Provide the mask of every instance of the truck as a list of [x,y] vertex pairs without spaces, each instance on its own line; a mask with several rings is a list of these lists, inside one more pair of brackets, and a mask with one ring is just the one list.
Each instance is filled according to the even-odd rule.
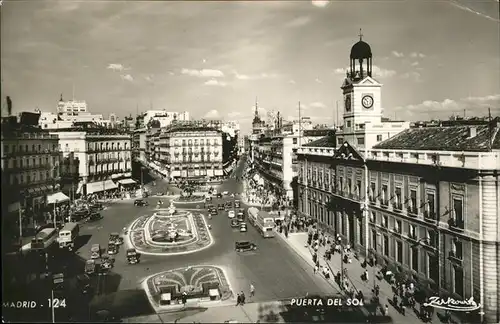
[[276,236],[273,229],[275,225],[274,217],[265,211],[259,210],[254,207],[248,208],[248,222],[255,227],[262,236],[266,238]]

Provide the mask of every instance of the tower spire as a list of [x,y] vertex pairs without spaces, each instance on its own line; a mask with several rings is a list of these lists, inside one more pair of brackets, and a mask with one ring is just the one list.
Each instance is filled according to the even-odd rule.
[[258,99],[256,96],[255,103],[255,117],[258,117]]
[[360,37],[360,41],[362,41],[363,34],[362,33],[362,28],[360,28],[360,32],[358,36]]

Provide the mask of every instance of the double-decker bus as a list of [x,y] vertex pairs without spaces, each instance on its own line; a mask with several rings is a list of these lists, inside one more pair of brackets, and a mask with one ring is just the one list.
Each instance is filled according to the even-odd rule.
[[58,232],[57,229],[53,228],[47,228],[45,229],[44,229],[38,233],[36,235],[31,241],[31,247],[30,245],[31,250],[45,250],[52,246],[57,240],[58,236]]
[[248,219],[249,223],[253,225],[261,234],[264,237],[274,237],[275,234],[273,229],[275,225],[274,218],[264,211],[259,211],[256,207],[252,207],[248,209]]

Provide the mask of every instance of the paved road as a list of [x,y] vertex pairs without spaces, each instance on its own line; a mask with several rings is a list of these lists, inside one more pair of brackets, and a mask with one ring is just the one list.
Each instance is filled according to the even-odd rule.
[[[118,282],[108,283],[117,287],[108,287],[107,291],[135,289],[144,277],[164,270],[191,265],[204,264],[220,265],[229,267],[228,272],[229,278],[235,292],[243,290],[249,296],[249,288],[251,283],[256,287],[256,294],[252,301],[266,301],[301,296],[307,294],[319,294],[332,293],[321,277],[313,274],[310,267],[288,246],[278,238],[269,238],[265,239],[250,225],[247,233],[241,233],[231,228],[226,213],[221,211],[218,216],[214,216],[209,222],[212,226],[212,232],[215,242],[210,248],[196,253],[178,256],[151,256],[143,255],[139,265],[127,265],[122,248],[116,258],[116,263],[113,272],[119,275]],[[98,243],[106,248],[109,234],[114,231],[120,231],[138,217],[153,212],[155,203],[160,198],[152,197],[147,199],[152,202],[149,207],[134,207],[132,201],[121,201],[113,204],[107,210],[103,211],[104,219],[95,223],[86,224],[81,231],[81,236],[92,235],[88,241],[78,252],[83,258],[88,258],[91,244]],[[250,240],[258,245],[258,251],[239,254],[234,251],[234,242],[241,239]],[[220,191],[241,192],[241,182],[236,181],[234,176],[220,185]],[[235,171],[235,175],[241,175],[245,163],[240,163]],[[167,191],[166,185],[157,180],[157,190]],[[235,199],[227,197],[221,200]],[[220,202],[214,200],[214,205]]]

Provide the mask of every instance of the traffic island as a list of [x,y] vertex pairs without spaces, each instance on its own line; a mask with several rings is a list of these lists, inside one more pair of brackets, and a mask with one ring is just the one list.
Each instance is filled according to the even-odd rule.
[[214,266],[207,266],[193,266],[175,269],[155,274],[147,278],[144,282],[144,287],[153,307],[157,309],[178,309],[179,307],[190,306],[200,307],[224,301],[232,298],[233,294],[231,287],[224,272],[221,268]]
[[188,211],[180,211],[170,215],[170,211],[160,210],[151,216],[144,216],[139,218],[132,224],[130,234],[130,241],[132,246],[140,253],[147,255],[158,255],[160,256],[186,254],[193,253],[207,248],[213,244],[213,239],[203,215],[199,214],[194,214]]

